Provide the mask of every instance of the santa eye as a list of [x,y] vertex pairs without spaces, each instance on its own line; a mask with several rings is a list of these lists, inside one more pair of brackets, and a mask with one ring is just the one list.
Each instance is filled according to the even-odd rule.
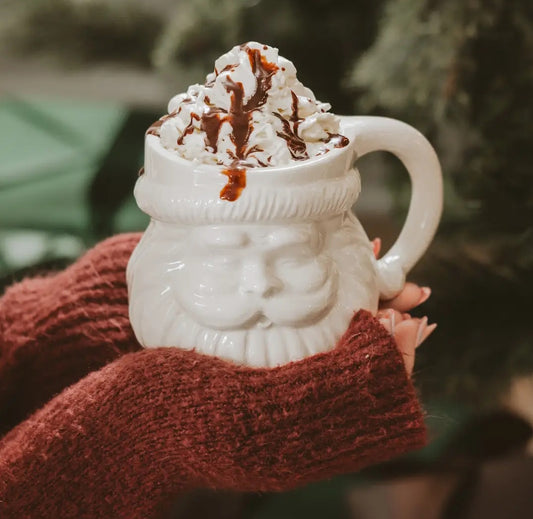
[[207,267],[214,268],[228,268],[237,267],[239,262],[238,262],[237,258],[229,256],[224,256],[212,256],[207,259],[204,263]]
[[295,256],[293,257],[286,257],[278,259],[277,264],[278,267],[283,268],[297,268],[303,266],[306,262],[303,258]]

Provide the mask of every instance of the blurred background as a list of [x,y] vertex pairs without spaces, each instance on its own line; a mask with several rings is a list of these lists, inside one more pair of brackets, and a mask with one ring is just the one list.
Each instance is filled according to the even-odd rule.
[[[414,379],[427,411],[432,443],[424,451],[394,462],[286,494],[256,496],[204,493],[195,494],[173,511],[173,517],[318,518],[390,519],[532,517],[533,338],[530,296],[533,290],[533,8],[531,0],[294,0],[0,0],[0,289],[32,273],[64,267],[97,241],[114,233],[144,229],[148,220],[136,207],[131,192],[143,159],[144,130],[165,111],[168,100],[192,83],[203,83],[216,57],[243,41],[254,40],[274,46],[295,63],[301,81],[338,114],[375,114],[399,118],[420,129],[436,147],[443,166],[446,193],[443,220],[432,247],[410,278],[433,289],[433,295],[420,311],[440,326],[418,353]],[[363,196],[355,209],[371,237],[380,236],[390,246],[402,225],[409,199],[409,178],[397,160],[380,152],[358,163],[363,179]]]

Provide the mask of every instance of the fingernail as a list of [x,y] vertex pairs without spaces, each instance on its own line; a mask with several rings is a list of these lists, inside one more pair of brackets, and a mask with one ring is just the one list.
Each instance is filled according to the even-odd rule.
[[375,257],[377,258],[381,249],[381,240],[380,238],[376,238],[372,241],[373,247],[373,252]]
[[433,323],[433,324],[427,327],[426,332],[427,333],[426,338],[437,328],[437,323]]
[[420,319],[419,325],[418,327],[416,340],[415,347],[418,347],[421,343],[422,342],[424,333],[426,329],[428,319],[425,315],[424,317]]
[[421,287],[421,295],[417,305],[419,305],[427,301],[431,294],[431,289],[428,287]]

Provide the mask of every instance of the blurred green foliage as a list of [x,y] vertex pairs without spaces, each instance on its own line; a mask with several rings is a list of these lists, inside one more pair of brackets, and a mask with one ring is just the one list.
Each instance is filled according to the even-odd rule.
[[[4,276],[8,282],[12,273],[39,263],[60,259],[71,260],[104,235],[131,229],[143,229],[147,219],[134,205],[131,194],[137,171],[142,163],[142,128],[137,128],[138,135],[130,135],[129,145],[136,140],[138,144],[133,154],[119,151],[117,160],[115,144],[125,128],[131,129],[131,114],[126,108],[108,103],[67,100],[24,100],[5,98],[0,103],[0,139],[3,145],[0,166],[0,277]],[[117,195],[117,186],[129,196],[113,196],[114,204],[100,202],[109,193]],[[92,187],[102,176],[106,179],[97,196],[91,198]],[[105,230],[97,227],[98,215],[107,216]],[[147,120],[153,120],[154,114],[144,115],[143,127]],[[127,165],[121,169],[120,163],[125,161]]]

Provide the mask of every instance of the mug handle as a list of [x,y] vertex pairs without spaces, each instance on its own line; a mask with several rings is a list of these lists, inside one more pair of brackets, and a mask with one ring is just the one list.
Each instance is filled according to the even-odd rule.
[[355,160],[373,151],[388,151],[398,157],[408,171],[411,181],[412,191],[409,209],[405,223],[395,243],[385,255],[377,261],[378,286],[381,298],[390,299],[400,292],[404,286],[406,275],[423,255],[434,236],[441,216],[443,201],[442,173],[439,161],[433,147],[421,133],[410,125],[391,118],[367,116],[341,116],[342,125],[347,136],[351,138],[351,144],[355,152]]

